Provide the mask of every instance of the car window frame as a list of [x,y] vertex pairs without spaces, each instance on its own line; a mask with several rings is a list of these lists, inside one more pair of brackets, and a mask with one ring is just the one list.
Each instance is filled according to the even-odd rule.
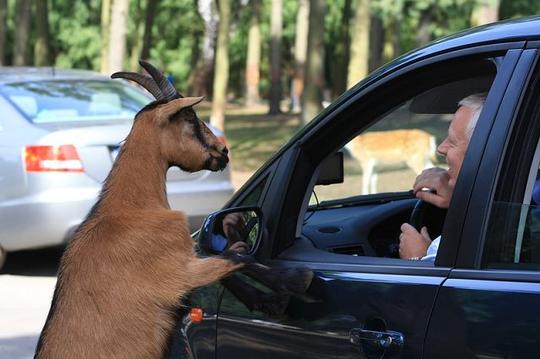
[[[410,79],[417,70],[439,65],[451,61],[460,61],[459,59],[466,56],[473,56],[486,57],[503,55],[505,60],[509,50],[520,51],[524,44],[523,40],[518,42],[494,44],[455,50],[424,59],[403,68],[376,81],[369,83],[364,87],[357,87],[355,92],[351,94],[349,98],[341,101],[333,111],[327,112],[325,116],[299,139],[291,151],[295,151],[296,160],[290,177],[296,180],[288,182],[288,192],[286,196],[287,208],[282,207],[280,225],[275,238],[287,238],[297,230],[296,222],[293,224],[290,218],[291,214],[291,199],[296,191],[301,191],[303,198],[305,188],[297,183],[301,172],[312,161],[307,154],[306,150],[312,143],[316,142],[317,133],[321,133],[331,126],[338,126],[344,122],[337,120],[333,123],[331,122],[338,116],[346,117],[348,112],[355,108],[355,104],[361,103],[360,107],[368,105],[362,102],[367,99],[368,104],[370,95],[376,98],[382,95],[372,95],[383,87],[385,83],[391,83],[400,79]],[[273,253],[274,258],[291,244],[275,241]],[[498,72],[497,79],[501,72],[513,72],[512,64],[506,64],[502,65]],[[447,255],[446,259],[438,264],[444,266],[452,266],[455,259]],[[360,132],[372,123],[373,119],[369,116],[371,120],[359,127]],[[447,241],[446,247],[458,244]],[[358,113],[358,108],[351,112]],[[503,95],[493,96],[497,98]],[[301,201],[297,197],[295,201]]]
[[[485,267],[485,251],[489,238],[489,222],[494,204],[498,201],[503,201],[523,203],[530,179],[531,164],[537,154],[537,147],[540,143],[540,124],[536,123],[535,127],[530,126],[538,116],[531,118],[526,116],[531,106],[538,106],[538,100],[530,101],[531,97],[538,97],[535,92],[540,86],[540,42],[536,42],[528,45],[521,58],[514,75],[515,82],[512,87],[526,89],[516,93],[505,96],[505,100],[512,100],[514,104],[513,114],[505,123],[501,122],[496,124],[498,133],[505,131],[504,151],[498,154],[497,174],[490,196],[490,201],[481,226],[480,239],[475,246],[468,245],[460,247],[458,266],[469,270],[458,271],[453,275],[457,278],[511,280],[540,282],[540,271],[506,268],[495,269]],[[497,136],[492,136],[490,147],[496,147]],[[481,191],[478,187],[484,181],[480,178],[475,190]],[[518,87],[517,81],[522,81],[522,87]],[[507,105],[505,110],[510,111]],[[517,173],[518,180],[514,179]]]

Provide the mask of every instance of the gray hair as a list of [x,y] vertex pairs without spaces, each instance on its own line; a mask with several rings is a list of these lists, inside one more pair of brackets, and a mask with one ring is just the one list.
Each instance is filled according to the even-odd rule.
[[466,134],[470,140],[471,137],[476,125],[484,105],[488,93],[478,93],[474,94],[468,96],[464,98],[458,103],[458,107],[464,106],[467,107],[473,111],[473,115],[467,126],[466,130]]

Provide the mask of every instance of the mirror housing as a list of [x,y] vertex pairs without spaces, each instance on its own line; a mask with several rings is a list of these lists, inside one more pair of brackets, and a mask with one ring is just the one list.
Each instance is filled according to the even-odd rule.
[[244,254],[250,254],[255,252],[259,244],[262,237],[263,230],[262,211],[257,207],[250,206],[248,207],[241,207],[231,208],[212,213],[204,221],[198,236],[198,245],[202,254],[213,255],[219,254],[226,250],[234,250]]
[[337,151],[322,161],[319,166],[318,177],[315,185],[327,185],[339,183],[344,183],[344,160],[342,151]]

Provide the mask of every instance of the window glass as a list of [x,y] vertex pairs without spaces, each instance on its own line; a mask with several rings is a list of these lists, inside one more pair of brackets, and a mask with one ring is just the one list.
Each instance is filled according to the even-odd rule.
[[265,177],[240,203],[239,205],[242,206],[257,206],[260,200],[267,181],[267,177]]
[[416,177],[422,170],[436,166],[445,168],[444,159],[437,157],[436,152],[437,145],[446,137],[452,114],[421,113],[428,109],[421,110],[415,108],[416,103],[411,100],[396,108],[364,132],[347,143],[344,147],[344,182],[339,184],[316,186],[310,204],[314,204],[318,200],[323,201],[362,195],[390,192],[401,192],[410,190]]
[[4,85],[0,90],[29,120],[36,124],[67,122],[116,120],[121,121],[132,120],[135,114],[152,100],[144,92],[132,86],[127,85],[119,81],[78,80],[76,81],[43,81],[12,83]]
[[[437,255],[438,247],[445,240],[441,236],[451,192],[448,182],[457,180],[459,170],[477,119],[481,117],[482,107],[497,73],[497,62],[490,58],[481,60],[477,57],[468,62],[444,67],[446,82],[435,75],[430,87],[430,77],[424,74],[396,82],[400,96],[365,100],[379,103],[371,110],[364,104],[359,102],[356,113],[345,111],[341,122],[352,121],[344,125],[330,127],[329,134],[319,134],[320,139],[332,138],[335,145],[324,152],[309,148],[317,157],[318,166],[310,183],[319,182],[320,173],[326,173],[326,161],[333,158],[332,154],[341,150],[344,154],[344,182],[310,187],[309,205],[299,224],[301,236],[310,240],[315,248],[336,254],[417,260],[433,263]],[[437,182],[425,191],[440,189],[442,194],[419,206],[412,191],[416,178],[426,169],[435,167],[426,178]],[[438,146],[449,157],[450,169],[445,157],[436,155]]]
[[493,202],[487,234],[487,241],[483,259],[484,267],[490,268],[513,269],[519,270],[540,269],[540,172],[537,167],[540,160],[540,142],[537,147],[524,194],[523,202],[514,202],[497,200]]

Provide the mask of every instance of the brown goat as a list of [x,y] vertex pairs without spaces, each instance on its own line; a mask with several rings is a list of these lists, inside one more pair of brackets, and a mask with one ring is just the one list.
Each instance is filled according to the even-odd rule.
[[198,258],[194,250],[194,243],[190,236],[186,216],[181,212],[171,210],[167,201],[165,184],[167,171],[172,165],[191,172],[207,169],[213,171],[222,170],[228,162],[227,149],[197,117],[192,108],[203,98],[183,98],[151,64],[140,61],[152,76],[130,73],[117,73],[112,77],[123,77],[138,81],[158,99],[137,113],[132,128],[111,171],[104,184],[99,200],[76,232],[61,260],[56,288],[51,308],[36,351],[36,358],[157,358],[163,355],[174,321],[175,310],[183,297],[192,289],[218,281],[243,266],[242,256]]

